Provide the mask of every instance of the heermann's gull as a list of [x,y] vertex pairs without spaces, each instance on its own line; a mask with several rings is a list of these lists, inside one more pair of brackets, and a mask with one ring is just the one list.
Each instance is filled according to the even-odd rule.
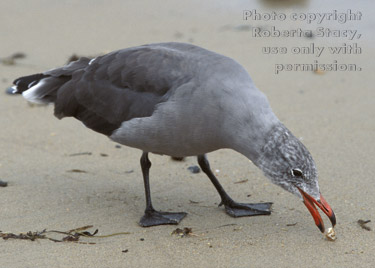
[[148,226],[164,224],[176,224],[187,214],[155,211],[150,200],[149,171],[151,164],[148,157],[149,152],[177,157],[198,156],[198,164],[217,189],[227,213],[234,217],[270,214],[271,203],[247,204],[234,202],[220,184],[211,170],[205,154],[223,148],[230,148],[248,157],[271,181],[300,198],[305,204],[320,230],[324,232],[324,226],[315,204],[329,217],[334,226],[336,221],[333,211],[320,193],[315,164],[307,149],[278,119],[272,111],[265,95],[256,88],[247,72],[235,60],[190,44],[178,43],[159,43],[146,45],[119,50],[93,59],[82,58],[65,66],[42,73],[19,78],[14,81],[14,93],[22,93],[25,98],[31,102],[55,104],[55,116],[60,119],[64,117],[73,116],[93,130],[106,135],[114,141],[143,151],[141,161],[146,197],[146,209],[139,225]]

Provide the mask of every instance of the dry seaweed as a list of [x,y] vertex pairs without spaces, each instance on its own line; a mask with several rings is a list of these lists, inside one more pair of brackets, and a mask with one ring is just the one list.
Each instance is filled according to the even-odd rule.
[[1,236],[4,240],[13,239],[29,240],[34,241],[37,239],[45,239],[47,238],[45,234],[46,232],[46,230],[44,230],[40,232],[32,232],[30,231],[26,233],[15,234],[11,233],[4,233],[0,231],[0,238]]
[[365,225],[370,222],[372,221],[370,220],[364,220],[360,219],[356,222],[360,225],[361,228],[367,230],[367,231],[371,231],[371,228]]
[[[129,232],[125,232],[115,233],[107,235],[97,235],[98,229],[91,233],[85,230],[94,227],[91,225],[84,226],[66,231],[50,230],[49,232],[45,229],[39,233],[38,231],[34,232],[30,231],[26,233],[15,234],[13,233],[4,233],[0,231],[0,235],[4,240],[13,239],[17,239],[34,241],[38,239],[47,239],[54,242],[72,242],[82,244],[97,244],[92,242],[85,242],[79,241],[81,237],[89,237],[104,238],[119,235],[131,234]],[[64,235],[61,239],[58,239],[47,236],[47,235],[52,233]]]

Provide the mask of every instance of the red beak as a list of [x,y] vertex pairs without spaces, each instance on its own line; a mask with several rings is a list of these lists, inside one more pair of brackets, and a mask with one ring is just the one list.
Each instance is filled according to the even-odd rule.
[[329,218],[332,224],[332,227],[334,227],[336,223],[336,219],[335,215],[333,211],[321,194],[320,197],[320,201],[315,200],[315,199],[305,192],[299,188],[297,187],[301,194],[304,200],[304,203],[314,219],[315,223],[323,234],[325,230],[323,221],[317,209],[314,204],[315,203]]

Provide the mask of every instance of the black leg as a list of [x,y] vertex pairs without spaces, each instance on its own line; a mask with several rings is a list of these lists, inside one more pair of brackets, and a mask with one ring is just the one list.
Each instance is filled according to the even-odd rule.
[[142,227],[147,227],[159,225],[172,224],[178,224],[187,214],[184,212],[172,213],[174,212],[165,212],[157,211],[153,208],[151,198],[150,188],[149,181],[149,170],[151,166],[151,163],[148,157],[148,153],[144,152],[140,160],[143,176],[145,189],[146,203],[146,207],[144,216],[141,219],[139,223]]
[[218,192],[221,198],[221,202],[219,206],[224,205],[227,213],[228,214],[233,217],[251,216],[262,215],[271,215],[271,210],[270,210],[272,203],[268,202],[269,203],[250,203],[248,204],[235,202],[225,191],[215,176],[212,172],[208,161],[205,155],[198,155],[198,162],[203,172],[208,176]]

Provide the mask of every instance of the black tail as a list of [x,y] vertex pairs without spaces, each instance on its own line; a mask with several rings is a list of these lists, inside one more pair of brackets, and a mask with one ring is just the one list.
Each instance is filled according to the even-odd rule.
[[33,75],[27,76],[19,78],[14,81],[13,92],[13,94],[22,94],[28,101],[40,104],[47,104],[53,102],[55,102],[57,94],[58,89],[66,82],[72,78],[68,76],[54,77],[48,74],[35,74]]
[[49,76],[41,73],[38,74],[35,74],[18,78],[13,82],[14,86],[13,87],[13,94],[22,94],[22,93],[38,83],[41,79],[48,77]]
[[80,58],[78,61],[72,62],[65,66],[41,73],[31,75],[18,78],[13,82],[12,93],[15,94],[22,94],[28,101],[32,102],[45,104],[55,102],[57,95],[58,90],[67,82],[71,79],[74,72],[84,68],[88,65],[90,59],[86,58]]

